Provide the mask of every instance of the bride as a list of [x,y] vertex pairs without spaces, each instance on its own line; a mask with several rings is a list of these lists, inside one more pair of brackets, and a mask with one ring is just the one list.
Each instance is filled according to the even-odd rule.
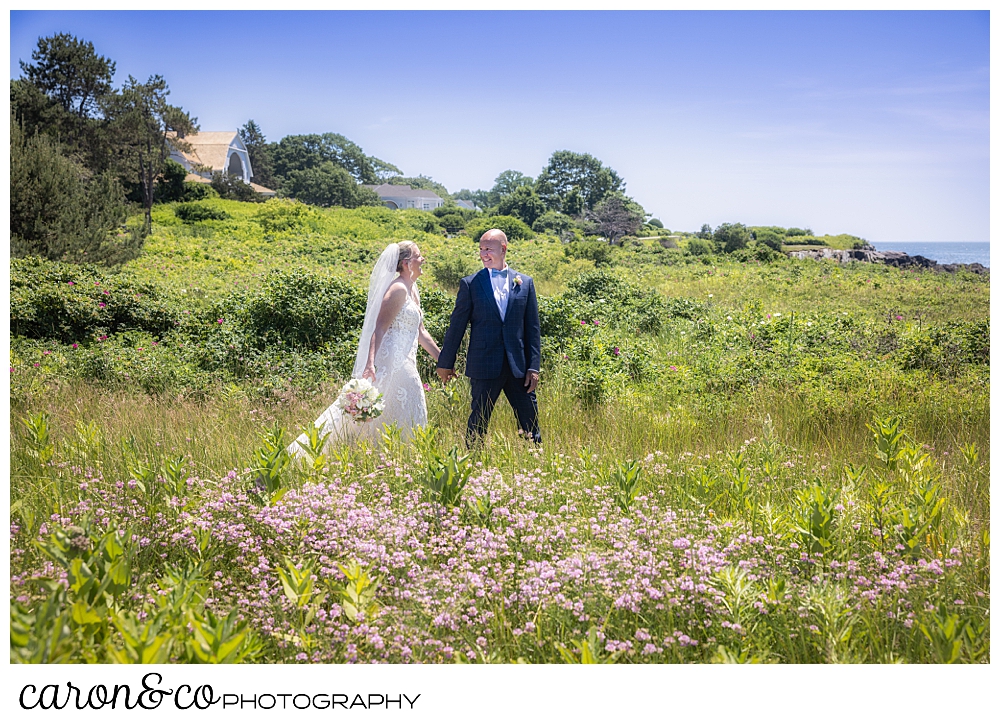
[[[329,440],[373,439],[377,430],[383,425],[398,424],[404,439],[409,439],[415,427],[427,425],[427,410],[423,387],[416,366],[416,350],[419,343],[436,362],[440,353],[439,347],[424,327],[416,281],[421,276],[424,259],[413,241],[388,244],[376,263],[371,275],[367,305],[352,377],[369,379],[383,395],[384,409],[379,417],[366,423],[356,423],[334,404],[327,408],[314,423],[321,434],[332,433]],[[287,448],[289,455],[303,457],[307,439],[304,433]]]

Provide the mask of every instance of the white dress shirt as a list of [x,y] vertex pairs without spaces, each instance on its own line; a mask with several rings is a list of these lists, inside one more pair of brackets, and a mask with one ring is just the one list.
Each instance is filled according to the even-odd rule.
[[503,269],[503,275],[493,275],[493,269],[490,269],[490,277],[491,283],[502,321],[504,320],[510,291],[509,267],[505,266]]

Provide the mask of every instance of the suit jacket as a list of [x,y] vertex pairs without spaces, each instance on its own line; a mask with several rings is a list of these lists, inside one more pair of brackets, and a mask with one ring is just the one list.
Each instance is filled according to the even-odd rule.
[[[529,370],[541,371],[541,340],[537,298],[531,277],[509,269],[510,289],[505,318],[501,319],[490,278],[490,269],[484,269],[461,280],[449,327],[444,338],[437,367],[453,370],[458,349],[467,326],[471,326],[465,373],[467,377],[478,379],[492,379],[500,376],[505,355],[514,377],[524,378]],[[519,286],[513,282],[518,275],[523,280]]]

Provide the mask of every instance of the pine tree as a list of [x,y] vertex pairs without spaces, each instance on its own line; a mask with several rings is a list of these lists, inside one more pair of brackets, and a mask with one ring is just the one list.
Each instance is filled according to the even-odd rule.
[[121,185],[109,174],[94,176],[86,168],[64,155],[56,141],[45,135],[27,135],[11,115],[10,219],[11,257],[37,256],[58,261],[99,263],[116,266],[141,254],[144,235],[142,227],[125,228],[129,210]]

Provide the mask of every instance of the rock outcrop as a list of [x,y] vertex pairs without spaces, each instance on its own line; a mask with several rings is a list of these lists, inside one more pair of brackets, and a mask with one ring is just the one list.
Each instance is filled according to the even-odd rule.
[[942,272],[953,272],[963,269],[977,274],[988,275],[990,269],[978,263],[966,264],[940,264],[936,261],[920,255],[911,256],[903,252],[893,251],[880,252],[870,248],[862,249],[840,250],[823,247],[816,249],[808,249],[786,252],[791,258],[806,259],[832,259],[844,264],[854,261],[869,263],[880,263],[901,268],[908,268],[917,267]]

